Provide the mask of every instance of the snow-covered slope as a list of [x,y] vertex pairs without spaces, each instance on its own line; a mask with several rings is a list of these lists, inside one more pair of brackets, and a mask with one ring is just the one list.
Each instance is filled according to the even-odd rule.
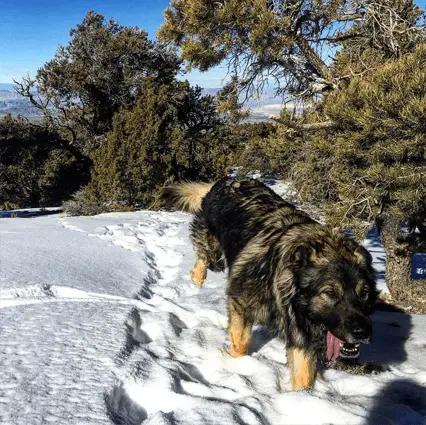
[[[223,348],[226,337],[225,274],[210,273],[202,289],[196,288],[189,279],[189,271],[196,260],[188,237],[189,214],[139,212],[105,214],[93,217],[64,218],[57,215],[34,218],[0,219],[0,424],[49,424],[156,424],[426,424],[426,317],[384,312],[374,313],[374,342],[362,349],[362,360],[385,365],[387,371],[374,375],[358,376],[335,370],[326,370],[311,391],[289,392],[284,342],[271,338],[265,329],[255,328],[249,356],[238,359],[231,358]],[[384,253],[373,233],[366,244],[374,253],[383,287],[384,281]]]

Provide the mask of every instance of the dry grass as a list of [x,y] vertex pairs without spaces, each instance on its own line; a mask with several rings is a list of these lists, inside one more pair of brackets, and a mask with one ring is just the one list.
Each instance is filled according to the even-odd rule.
[[418,298],[415,300],[406,301],[402,300],[396,300],[389,294],[380,294],[379,299],[393,311],[397,311],[402,312],[408,314],[426,314],[426,297]]

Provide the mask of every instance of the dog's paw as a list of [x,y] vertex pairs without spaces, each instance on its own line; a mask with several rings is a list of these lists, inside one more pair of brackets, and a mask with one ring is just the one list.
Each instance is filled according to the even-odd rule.
[[228,351],[227,351],[229,355],[235,358],[239,358],[248,355],[248,351],[247,349],[243,350],[237,350],[234,345],[229,343],[229,347]]
[[229,340],[226,340],[223,344],[223,348],[226,353],[232,357],[237,358],[245,356],[248,353],[241,353],[236,350]]
[[197,274],[195,270],[192,270],[190,273],[190,277],[191,279],[197,287],[201,288],[202,287],[205,280],[205,278],[204,277],[200,277],[198,273]]
[[294,377],[291,383],[292,390],[294,391],[309,390],[313,387],[314,383],[314,379],[310,376],[299,375],[299,376]]

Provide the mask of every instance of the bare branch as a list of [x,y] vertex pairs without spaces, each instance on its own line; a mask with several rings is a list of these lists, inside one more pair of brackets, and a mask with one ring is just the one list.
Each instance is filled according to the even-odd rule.
[[312,39],[308,39],[308,41],[318,43],[318,42],[322,42],[324,41],[328,43],[340,43],[347,40],[351,39],[360,38],[360,34],[353,33],[351,34],[346,34],[339,36],[330,36],[319,38]]
[[362,20],[364,18],[364,14],[362,13],[355,13],[353,14],[345,14],[340,16],[336,19],[334,20],[337,22],[353,22]]
[[326,121],[322,122],[312,123],[299,124],[293,121],[283,119],[279,117],[271,115],[268,118],[278,123],[289,127],[289,131],[314,131],[332,128],[336,126],[336,123],[332,121]]

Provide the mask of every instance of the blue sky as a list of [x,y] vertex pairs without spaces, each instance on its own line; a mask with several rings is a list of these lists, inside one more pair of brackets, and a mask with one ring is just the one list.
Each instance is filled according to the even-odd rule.
[[[170,2],[166,0],[76,0],[72,1],[56,0],[0,0],[0,83],[11,83],[13,78],[17,79],[28,73],[33,77],[37,69],[47,61],[52,58],[59,44],[66,44],[69,39],[69,30],[81,22],[88,10],[92,9],[103,14],[106,18],[112,17],[123,25],[138,26],[146,30],[151,38],[155,37],[156,30],[163,21],[163,12]],[[188,77],[191,83],[200,85],[204,87],[219,87],[226,70],[222,67],[205,73],[193,72]],[[426,5],[426,0],[416,1],[423,9]]]
[[[0,0],[0,83],[11,83],[13,78],[18,79],[29,72],[31,76],[35,75],[37,69],[54,56],[58,44],[66,44],[69,39],[69,30],[82,21],[87,11],[92,9],[108,18],[112,17],[124,25],[137,26],[148,32],[150,38],[155,38],[156,31],[163,22],[163,12],[170,2],[166,0],[76,0],[72,1],[58,0]],[[204,87],[219,87],[226,70],[222,67],[205,73],[194,71],[187,78],[194,84],[198,84]]]

